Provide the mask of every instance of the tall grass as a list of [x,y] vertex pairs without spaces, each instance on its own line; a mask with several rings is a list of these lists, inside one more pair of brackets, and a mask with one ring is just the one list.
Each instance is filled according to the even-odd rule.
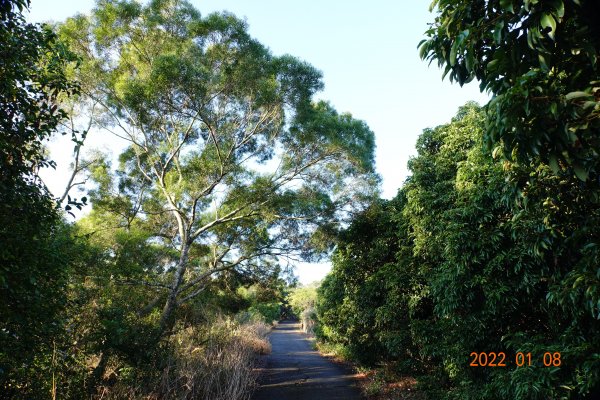
[[261,322],[249,322],[241,324],[231,319],[219,318],[211,324],[187,327],[179,330],[166,339],[167,353],[166,359],[162,360],[162,369],[151,384],[145,388],[128,386],[117,384],[110,388],[102,388],[96,398],[105,400],[122,399],[176,399],[245,400],[249,399],[256,385],[255,361],[258,354],[268,354],[271,349],[266,336],[270,329],[268,325]]

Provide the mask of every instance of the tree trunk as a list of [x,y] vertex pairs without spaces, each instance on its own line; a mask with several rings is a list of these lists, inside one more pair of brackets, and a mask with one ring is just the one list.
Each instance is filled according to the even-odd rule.
[[189,243],[184,243],[181,253],[180,259],[178,263],[172,285],[164,307],[161,316],[159,329],[160,335],[164,332],[171,317],[177,306],[177,297],[179,293],[179,290],[183,281],[183,277],[187,266],[189,247]]

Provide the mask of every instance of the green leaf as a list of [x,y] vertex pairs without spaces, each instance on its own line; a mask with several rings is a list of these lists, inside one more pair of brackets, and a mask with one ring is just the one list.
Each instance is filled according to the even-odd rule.
[[548,34],[554,41],[554,35],[556,28],[556,21],[552,15],[550,14],[543,14],[541,18],[540,23],[543,28],[551,28],[550,32],[548,32]]
[[509,12],[514,13],[514,9],[513,7],[512,0],[500,0],[500,4],[501,8]]
[[564,17],[564,2],[561,0],[555,0],[553,5],[557,12],[556,16],[560,18]]
[[580,180],[585,181],[588,179],[588,175],[589,175],[588,171],[581,166],[579,165],[574,165],[573,167],[575,174]]
[[498,59],[494,59],[489,62],[486,67],[489,71],[492,71],[496,68],[499,61]]
[[433,0],[430,5],[429,8],[429,12],[432,12],[437,5],[439,1],[440,0]]
[[473,71],[473,65],[475,61],[475,59],[472,53],[471,52],[467,53],[465,60],[466,66],[466,67],[469,72]]
[[500,21],[495,25],[493,34],[494,40],[496,44],[500,44],[502,39],[502,31],[504,27],[504,21]]
[[557,158],[555,155],[551,155],[549,158],[549,165],[553,172],[556,174],[559,172],[559,167]]
[[565,97],[567,100],[571,100],[576,98],[587,97],[592,97],[592,95],[588,93],[580,91],[575,91],[567,94]]
[[455,40],[452,45],[450,53],[449,62],[450,66],[455,66],[457,58],[457,54],[459,42],[458,40]]
[[545,58],[542,53],[538,53],[538,59],[541,67],[543,71],[547,72],[549,69]]
[[422,41],[421,41],[418,47],[419,49],[419,56],[421,59],[425,59],[427,52],[428,49],[427,42],[428,41],[424,40]]

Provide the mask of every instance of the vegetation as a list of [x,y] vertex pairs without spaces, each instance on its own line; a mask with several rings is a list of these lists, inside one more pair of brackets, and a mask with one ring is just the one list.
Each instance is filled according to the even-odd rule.
[[[444,74],[461,84],[476,79],[493,97],[488,105],[465,104],[448,124],[425,130],[416,143],[417,155],[409,161],[410,176],[393,200],[376,200],[378,179],[374,169],[374,136],[366,124],[312,97],[324,85],[316,68],[289,55],[276,56],[248,34],[246,23],[229,13],[203,15],[184,0],[152,0],[147,2],[99,0],[91,15],[77,15],[54,27],[27,24],[22,14],[28,0],[0,1],[0,298],[0,397],[17,399],[172,398],[249,399],[255,382],[254,358],[271,350],[265,335],[288,305],[322,344],[367,368],[377,368],[369,393],[382,393],[390,379],[421,390],[404,398],[459,399],[591,399],[600,392],[600,184],[598,164],[600,117],[600,7],[592,0],[435,0],[436,17],[420,46],[421,57],[444,67]],[[44,141],[59,132],[72,136],[74,151],[73,171],[63,194],[54,199],[37,176],[40,168],[55,166],[44,148]],[[299,288],[288,272],[288,264],[298,260],[314,261],[332,253],[333,271],[320,283]],[[81,152],[87,134],[94,129],[126,143],[117,161],[97,151],[86,160]],[[77,200],[70,194],[82,173],[93,185],[87,196]],[[91,212],[71,218],[89,199]]]
[[0,359],[0,384],[4,393],[12,393],[16,381],[27,380],[28,375],[48,373],[39,371],[48,365],[45,359],[53,344],[52,337],[61,330],[56,321],[61,319],[61,313],[64,308],[69,265],[69,229],[63,225],[50,195],[37,176],[38,168],[54,165],[44,154],[42,143],[54,132],[65,113],[58,106],[58,96],[71,93],[78,88],[63,75],[63,67],[75,59],[47,28],[26,24],[20,11],[26,6],[26,1],[0,3],[0,117],[0,263]]
[[98,188],[91,197],[96,213],[111,225],[142,230],[147,240],[169,250],[168,272],[147,270],[143,280],[163,289],[165,295],[160,318],[161,331],[167,327],[178,307],[202,293],[214,274],[236,268],[250,274],[269,273],[276,266],[278,257],[311,253],[311,242],[318,231],[334,227],[338,212],[352,201],[356,207],[361,191],[344,189],[344,183],[355,182],[357,187],[367,187],[372,170],[373,136],[365,124],[346,115],[339,115],[326,103],[311,104],[311,95],[322,86],[319,73],[312,67],[289,56],[276,57],[247,34],[245,24],[230,14],[213,14],[201,19],[198,12],[185,2],[155,2],[143,7],[134,2],[100,2],[91,18],[81,16],[68,20],[60,29],[61,35],[83,60],[83,80],[92,74],[98,85],[87,94],[101,110],[95,123],[129,142],[115,173],[107,162],[93,172]]
[[[453,81],[463,84],[475,79],[494,96],[485,109],[467,103],[449,124],[425,130],[417,142],[418,155],[409,161],[410,176],[394,199],[373,204],[342,234],[333,258],[335,267],[319,289],[318,310],[320,338],[348,357],[366,365],[378,365],[395,376],[417,376],[420,387],[432,399],[592,399],[600,393],[599,356],[600,309],[598,255],[598,145],[599,77],[599,6],[593,1],[435,1],[430,8],[438,13],[419,48],[422,59],[436,60]],[[491,367],[505,357],[506,367]],[[523,359],[531,354],[531,365]]]
[[[289,55],[276,57],[247,33],[246,23],[227,13],[203,16],[186,1],[152,1],[143,6],[133,1],[99,1],[91,15],[72,17],[51,31],[49,27],[26,24],[21,14],[28,1],[2,2],[2,83],[2,164],[2,266],[0,280],[3,299],[0,332],[0,384],[3,398],[116,398],[131,397],[242,399],[252,394],[254,355],[268,351],[264,323],[278,319],[285,288],[293,282],[283,273],[288,262],[301,259],[316,260],[331,247],[334,234],[377,190],[373,167],[374,135],[364,123],[336,111],[327,102],[313,102],[312,95],[323,87],[319,71]],[[44,156],[43,140],[62,128],[74,138],[74,169],[64,195],[53,200],[37,176],[40,167],[54,164]],[[128,143],[115,166],[109,156],[95,153],[90,161],[80,157],[81,148],[90,129],[112,134]],[[72,224],[68,222],[57,207],[65,200],[68,213],[87,202],[68,195],[83,172],[95,185],[89,194],[93,210]]]
[[434,0],[430,6],[437,11],[437,18],[426,33],[429,39],[423,41],[420,48],[421,56],[442,66],[451,79],[462,84],[477,78],[481,88],[495,95],[489,105],[484,138],[489,148],[498,148],[506,158],[528,164],[530,160],[539,157],[556,172],[567,169],[584,181],[590,176],[590,183],[594,181],[597,173],[598,129],[600,108],[598,104],[600,66],[597,61],[600,48],[600,8],[596,2],[587,0],[498,0],[473,2],[466,0]]
[[293,313],[301,322],[302,329],[307,333],[311,334],[313,333],[316,320],[316,315],[317,289],[320,283],[318,282],[314,282],[308,285],[297,287],[291,290],[287,297],[289,304]]
[[[418,155],[408,163],[412,174],[394,200],[377,202],[355,220],[342,236],[334,257],[334,268],[319,290],[319,330],[322,340],[343,346],[342,353],[366,365],[392,365],[397,376],[417,375],[422,388],[433,398],[462,399],[498,399],[591,398],[600,388],[598,357],[598,310],[596,236],[591,226],[597,224],[598,206],[589,189],[576,177],[566,173],[556,176],[549,167],[541,163],[531,166],[515,165],[489,156],[481,147],[486,115],[475,104],[462,107],[452,123],[424,131],[417,144]],[[472,353],[505,353],[507,368],[471,367]],[[513,179],[534,177],[537,184],[527,186],[527,202],[515,203]],[[532,366],[516,367],[517,353],[531,353]],[[543,366],[544,353],[560,354],[560,365]]]

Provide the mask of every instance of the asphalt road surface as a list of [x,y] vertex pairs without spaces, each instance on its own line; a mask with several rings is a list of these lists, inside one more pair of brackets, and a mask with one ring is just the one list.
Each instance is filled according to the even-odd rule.
[[312,342],[300,329],[300,323],[285,321],[275,327],[269,337],[272,347],[272,353],[264,357],[260,371],[261,375],[259,381],[260,385],[251,400],[358,400],[362,399],[350,372],[326,359],[312,348]]

